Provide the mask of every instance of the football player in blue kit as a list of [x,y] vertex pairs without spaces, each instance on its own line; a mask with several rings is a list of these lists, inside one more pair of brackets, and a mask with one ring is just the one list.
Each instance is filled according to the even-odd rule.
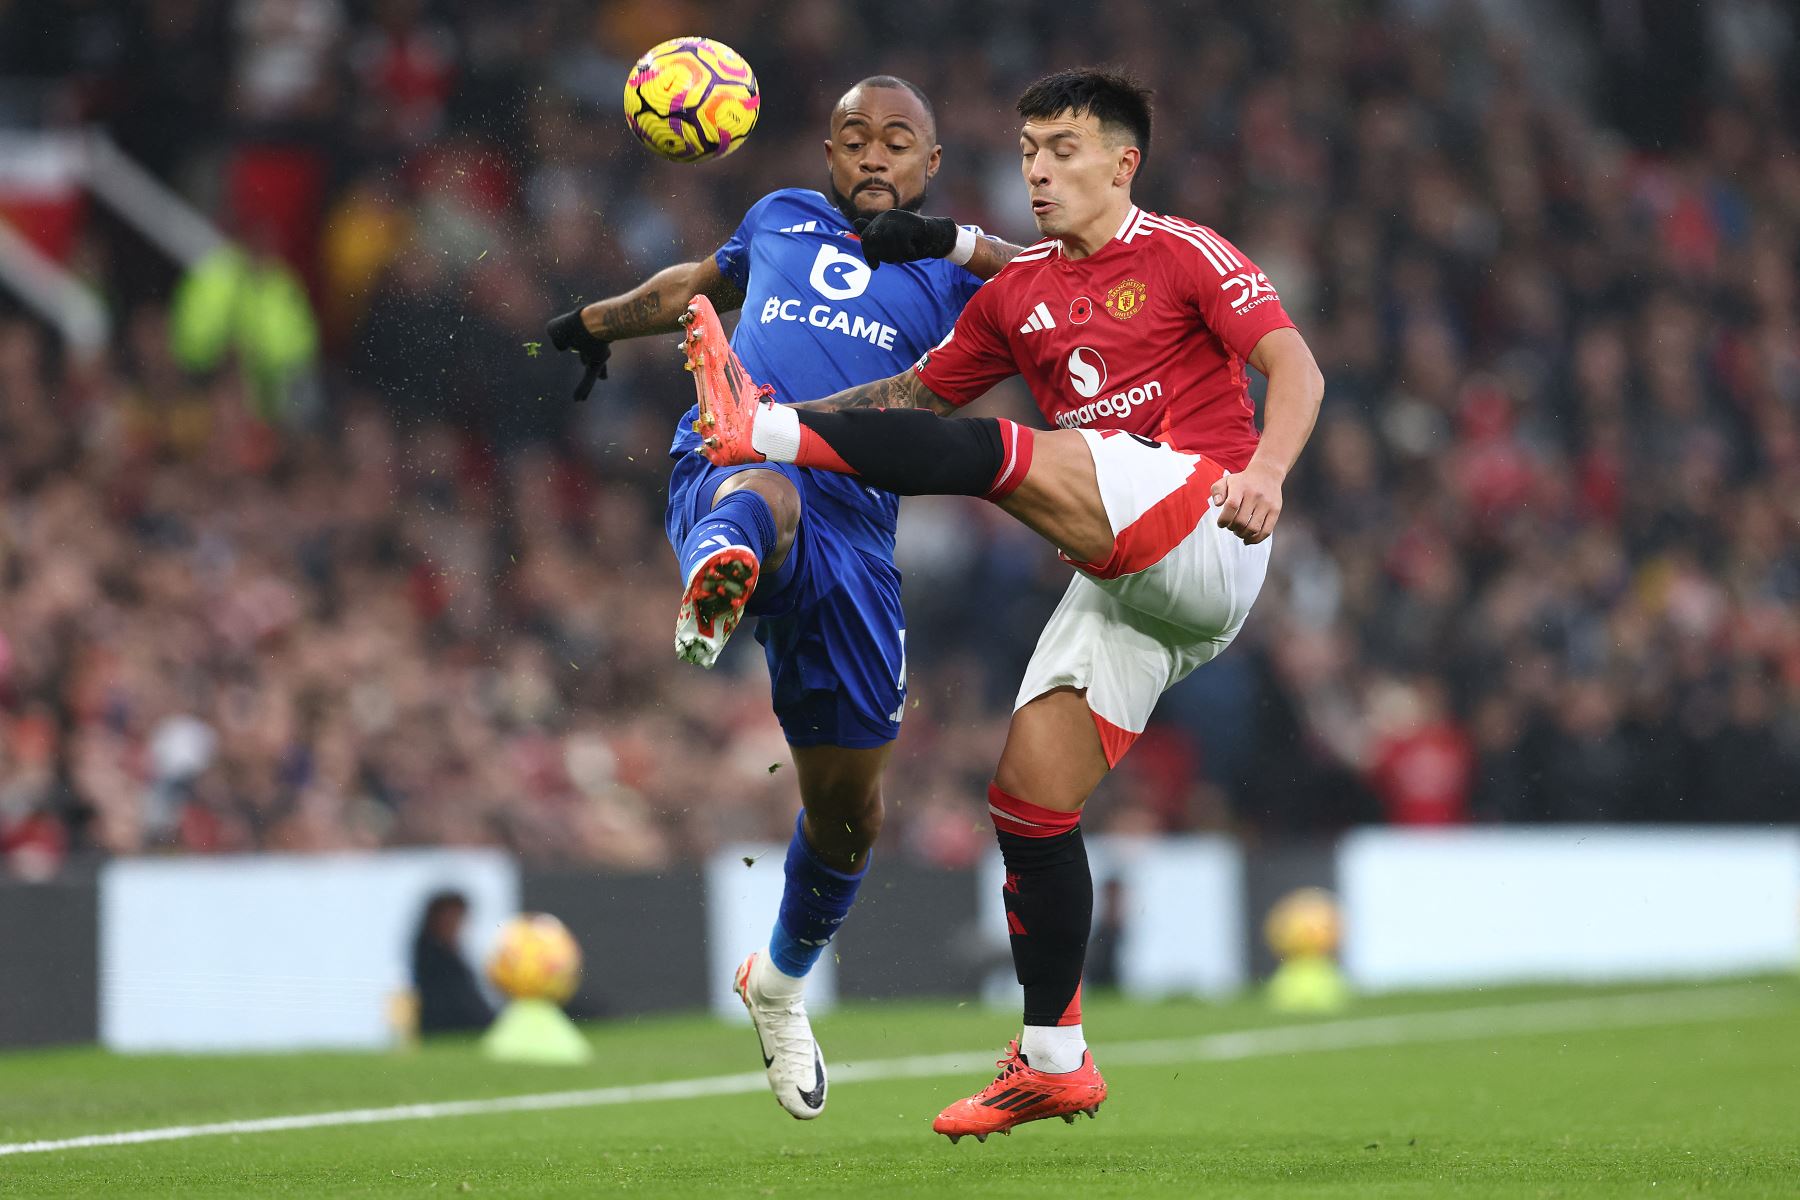
[[[710,668],[744,612],[754,615],[770,672],[773,706],[792,750],[803,806],[787,853],[784,895],[767,949],[749,955],[734,979],[758,1032],[769,1083],[782,1107],[800,1120],[819,1116],[826,1099],[826,1072],[802,1002],[804,978],[844,919],[866,874],[882,816],[881,775],[899,727],[905,698],[905,624],[893,556],[898,498],[842,475],[777,464],[720,468],[696,453],[695,408],[677,423],[665,524],[684,581],[674,640],[679,658]],[[704,294],[718,309],[743,309],[730,344],[745,366],[784,399],[825,395],[901,372],[947,336],[966,300],[1016,253],[1018,248],[919,210],[941,159],[932,109],[920,89],[892,76],[873,76],[854,85],[835,106],[825,147],[830,195],[803,189],[777,190],[753,204],[730,239],[710,257],[666,268],[623,295],[590,303],[550,321],[549,336],[558,350],[572,350],[600,377],[614,340],[675,331],[689,299]]]

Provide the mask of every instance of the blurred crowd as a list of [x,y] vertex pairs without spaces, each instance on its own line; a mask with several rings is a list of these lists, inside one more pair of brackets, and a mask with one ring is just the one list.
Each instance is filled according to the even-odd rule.
[[[647,867],[786,832],[797,798],[756,646],[746,637],[711,674],[673,659],[674,563],[660,527],[670,425],[692,395],[667,338],[621,346],[591,403],[567,401],[578,368],[538,345],[545,317],[716,248],[751,201],[775,186],[822,186],[824,116],[845,85],[876,71],[914,79],[934,97],[946,158],[928,205],[1019,241],[1033,240],[1017,174],[1011,97],[1036,73],[1088,60],[1123,62],[1156,88],[1157,122],[1139,202],[1217,226],[1259,262],[1313,346],[1329,383],[1318,434],[1290,482],[1269,584],[1237,647],[1179,687],[1089,811],[1099,831],[1222,829],[1277,839],[1367,822],[1800,820],[1800,27],[1786,4],[1490,1],[1244,5],[1024,0],[981,6],[795,0],[784,16],[659,0],[506,4],[480,0],[0,0],[0,124],[97,124],[252,253],[297,275],[318,317],[319,361],[270,405],[232,365],[198,371],[171,350],[176,270],[121,224],[92,213],[68,259],[107,301],[118,335],[100,356],[72,353],[20,310],[0,307],[0,867],[29,877],[101,855],[444,843],[506,845],[533,859]],[[1066,576],[1047,549],[985,505],[923,498],[902,506],[911,698],[888,786],[887,852],[964,864],[989,845],[982,798],[1018,676]],[[656,40],[700,29],[743,51],[763,80],[762,124],[738,155],[695,169],[655,161],[625,133],[618,104],[628,62]],[[1011,384],[982,404],[1020,416],[1030,401]]]

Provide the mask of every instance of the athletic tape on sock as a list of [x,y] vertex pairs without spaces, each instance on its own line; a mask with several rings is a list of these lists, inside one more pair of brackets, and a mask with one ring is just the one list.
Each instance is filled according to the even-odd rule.
[[1021,1032],[1020,1048],[1028,1064],[1035,1069],[1046,1073],[1059,1074],[1077,1070],[1082,1066],[1087,1048],[1083,1027],[1078,1023],[1066,1025],[1024,1025]]
[[768,460],[774,462],[792,463],[796,461],[801,443],[800,426],[797,413],[787,405],[761,405],[755,415],[751,432],[751,446]]

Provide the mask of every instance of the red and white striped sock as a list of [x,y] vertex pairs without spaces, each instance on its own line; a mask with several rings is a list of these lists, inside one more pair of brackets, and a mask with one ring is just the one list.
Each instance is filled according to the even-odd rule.
[[1032,462],[1035,431],[1004,418],[996,418],[1000,433],[1003,455],[1001,464],[983,498],[997,504],[1011,494],[1024,480]]

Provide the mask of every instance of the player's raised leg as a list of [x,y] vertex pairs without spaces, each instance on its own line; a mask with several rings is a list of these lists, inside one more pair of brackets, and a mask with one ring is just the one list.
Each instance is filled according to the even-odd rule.
[[[684,586],[677,618],[675,648],[680,659],[710,669],[740,620],[766,564],[787,554],[799,519],[800,502],[795,487],[776,472],[728,475],[713,494],[711,510],[689,528],[678,548]],[[731,352],[710,302],[701,297],[695,301],[711,318],[710,324],[693,322],[691,313],[682,316],[688,370],[696,372],[697,384],[710,373],[723,387],[721,371],[730,366],[741,375],[744,370]]]
[[871,850],[883,819],[880,780],[891,747],[793,746],[804,806],[787,849],[783,898],[767,948],[750,955],[739,968],[734,986],[750,1013],[758,1035],[770,1086],[781,1106],[799,1120],[821,1115],[827,1098],[827,1070],[804,1004],[805,980],[847,916],[868,870]]
[[700,415],[694,428],[703,438],[701,453],[716,465],[790,464],[854,476],[866,483],[901,495],[954,494],[988,498],[1078,561],[1101,560],[1111,553],[1115,533],[1103,501],[1090,448],[1082,432],[1035,431],[1001,418],[944,419],[934,413],[908,408],[824,411],[772,403],[733,354],[711,305],[702,296],[691,303],[685,315],[688,368],[694,372]]
[[[943,494],[975,496],[989,500],[1079,562],[1105,558],[1112,552],[1116,531],[1099,484],[1089,433],[1068,430],[1036,431],[1002,418],[949,419],[916,409],[879,409],[830,412],[755,403],[753,437],[763,459],[853,475],[860,481],[904,495]],[[714,461],[742,461],[735,455],[721,455]]]
[[797,490],[787,479],[774,471],[752,470],[730,474],[718,485],[710,511],[692,525],[678,548],[684,586],[677,617],[675,644],[677,655],[685,661],[710,669],[738,624],[761,576],[779,571],[792,546],[800,517],[801,504]]
[[1002,1072],[982,1090],[945,1108],[934,1122],[933,1129],[952,1138],[1006,1133],[1021,1123],[1059,1116],[1071,1122],[1079,1112],[1094,1116],[1108,1091],[1084,1040],[1079,987],[1092,918],[1093,886],[1080,824],[1082,805],[1109,769],[1107,757],[1083,692],[1058,686],[1016,710],[988,801],[1005,868],[1003,895],[1015,971],[1024,991],[1023,1030],[1000,1063]]

